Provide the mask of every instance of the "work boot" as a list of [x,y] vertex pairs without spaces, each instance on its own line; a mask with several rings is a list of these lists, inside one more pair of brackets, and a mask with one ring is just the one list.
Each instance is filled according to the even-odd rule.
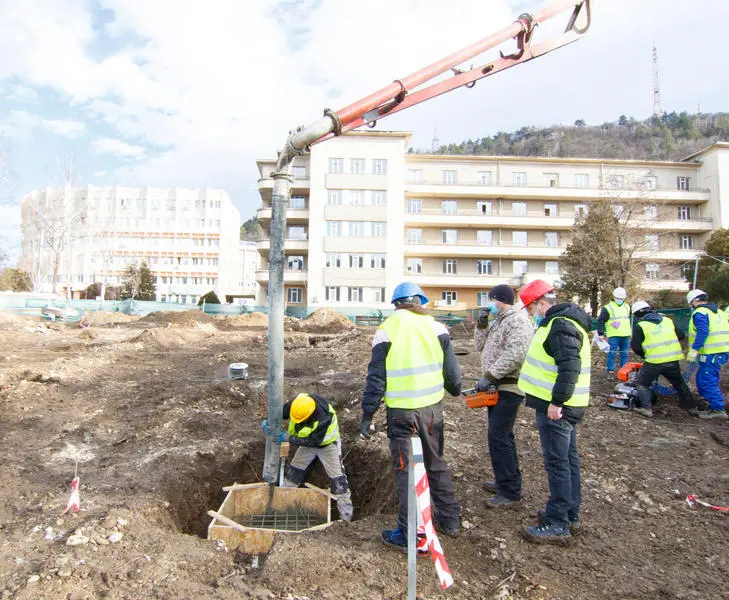
[[550,544],[565,545],[569,544],[572,538],[568,528],[561,528],[546,520],[537,525],[524,527],[523,532],[524,537],[529,541],[542,544],[546,543]]
[[707,411],[699,411],[697,416],[701,419],[707,420],[710,419],[727,419],[727,413],[723,410],[719,411],[715,410],[709,410]]
[[632,410],[638,414],[639,414],[645,417],[650,418],[653,416],[653,412],[651,408],[637,407],[636,407]]
[[521,499],[515,499],[513,500],[500,495],[496,495],[491,498],[485,501],[485,507],[492,509],[514,509],[518,508],[521,503]]
[[498,492],[498,487],[496,482],[492,480],[488,481],[486,481],[483,485],[483,489],[488,492],[490,493],[497,494]]
[[460,525],[459,523],[453,524],[449,523],[449,525],[441,522],[442,521],[434,520],[434,526],[437,531],[446,535],[449,537],[456,538],[460,536],[461,532]]
[[[390,530],[383,530],[381,534],[381,540],[384,544],[402,552],[406,554],[408,550],[407,535],[407,531],[398,526],[396,529]],[[428,556],[429,552],[425,545],[421,550],[419,543],[417,551],[418,556]]]

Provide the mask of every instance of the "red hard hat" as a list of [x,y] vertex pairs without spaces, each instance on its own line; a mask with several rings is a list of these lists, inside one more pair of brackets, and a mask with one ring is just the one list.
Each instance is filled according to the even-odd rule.
[[537,279],[527,284],[520,289],[519,293],[519,297],[524,306],[525,307],[547,294],[555,290],[554,285],[551,284],[544,280]]

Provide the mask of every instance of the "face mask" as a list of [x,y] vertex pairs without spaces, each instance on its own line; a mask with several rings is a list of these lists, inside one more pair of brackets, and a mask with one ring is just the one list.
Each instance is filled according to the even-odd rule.
[[495,316],[499,313],[499,309],[498,309],[493,301],[489,301],[486,306],[486,308],[491,315]]
[[532,318],[533,321],[536,326],[539,326],[543,322],[545,317],[541,315],[537,314],[535,314]]
[[614,299],[614,301],[618,306],[622,306],[624,302],[624,300],[620,299]]

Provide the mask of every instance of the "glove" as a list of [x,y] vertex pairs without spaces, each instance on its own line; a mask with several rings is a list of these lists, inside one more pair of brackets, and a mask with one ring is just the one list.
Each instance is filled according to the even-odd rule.
[[261,427],[263,431],[266,435],[270,435],[271,433],[271,429],[266,418],[261,423]]
[[698,357],[698,351],[694,350],[695,349],[690,349],[687,354],[686,356],[686,360],[690,362],[696,362]]
[[363,414],[361,421],[360,428],[360,437],[366,440],[371,438],[375,431],[374,425],[372,423],[372,417]]
[[477,322],[477,329],[485,329],[488,327],[489,311],[484,310],[479,313],[479,316]]
[[277,443],[281,444],[288,441],[289,439],[289,435],[286,431],[282,431],[277,438]]
[[482,377],[476,385],[476,391],[478,392],[491,391],[496,389],[495,384],[486,377]]

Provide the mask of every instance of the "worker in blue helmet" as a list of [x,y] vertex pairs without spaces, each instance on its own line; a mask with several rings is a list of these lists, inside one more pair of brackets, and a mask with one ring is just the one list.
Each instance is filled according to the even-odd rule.
[[403,282],[395,288],[391,299],[396,311],[380,325],[373,339],[372,352],[362,404],[363,413],[360,432],[365,439],[373,434],[372,420],[383,399],[387,410],[387,429],[399,503],[399,510],[396,529],[383,529],[381,539],[385,544],[407,553],[408,501],[408,470],[410,437],[417,434],[422,441],[424,465],[429,479],[434,511],[433,518],[436,528],[450,536],[457,536],[460,531],[460,506],[455,497],[447,463],[443,458],[444,423],[442,401],[445,391],[457,397],[461,390],[461,371],[454,352],[447,327],[430,317],[422,306],[429,301],[421,288],[412,282]]

